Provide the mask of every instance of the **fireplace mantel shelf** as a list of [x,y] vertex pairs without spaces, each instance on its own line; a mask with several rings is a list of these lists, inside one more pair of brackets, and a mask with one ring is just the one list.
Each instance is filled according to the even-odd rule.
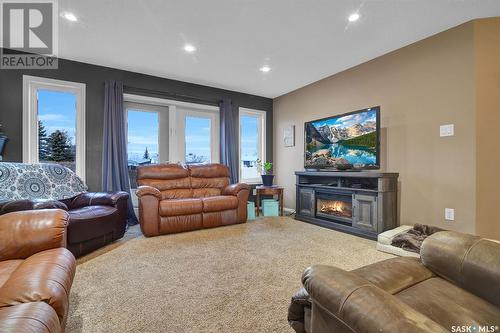
[[[346,232],[375,240],[379,233],[397,226],[397,203],[398,173],[387,173],[372,171],[350,172],[316,171],[295,171],[296,179],[296,219],[302,221]],[[333,214],[326,214],[317,207],[318,201],[322,203],[329,196],[333,198],[341,198],[352,207],[352,216],[346,217]]]

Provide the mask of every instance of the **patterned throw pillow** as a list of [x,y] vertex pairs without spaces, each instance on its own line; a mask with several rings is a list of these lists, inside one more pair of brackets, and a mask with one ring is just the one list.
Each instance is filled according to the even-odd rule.
[[73,197],[79,194],[87,191],[87,187],[79,177],[71,170],[63,166],[56,164],[32,164],[20,163],[0,162],[0,201],[6,201],[28,199],[42,199],[59,200]]

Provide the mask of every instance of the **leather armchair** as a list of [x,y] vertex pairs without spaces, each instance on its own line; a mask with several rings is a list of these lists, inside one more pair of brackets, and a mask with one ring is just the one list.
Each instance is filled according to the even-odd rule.
[[125,192],[113,192],[107,193],[93,192],[84,192],[72,198],[59,200],[19,200],[3,203],[0,208],[0,215],[17,211],[47,209],[62,209],[69,213],[69,219],[67,248],[77,257],[86,254],[111,242],[120,238],[124,235],[126,228],[128,201],[129,194]]
[[297,332],[321,333],[326,332],[451,332],[453,328],[474,326],[489,327],[500,326],[500,243],[469,235],[448,231],[435,233],[424,241],[421,252],[421,260],[414,258],[394,258],[363,267],[350,272],[335,267],[319,265],[307,268],[302,277],[304,288],[292,298],[288,318],[291,325]]
[[76,265],[74,256],[65,248],[66,242],[66,229],[69,219],[68,214],[60,209],[50,210],[14,212],[0,216],[0,332],[48,332],[55,333],[64,331],[69,305],[68,298],[75,272]]
[[138,168],[137,179],[139,186],[136,193],[139,199],[139,218],[142,232],[146,236],[152,236],[246,222],[247,218],[247,202],[250,192],[250,187],[246,184],[229,184],[229,169],[224,165],[218,164],[198,165],[185,167],[175,164],[158,164],[160,165],[143,166]]

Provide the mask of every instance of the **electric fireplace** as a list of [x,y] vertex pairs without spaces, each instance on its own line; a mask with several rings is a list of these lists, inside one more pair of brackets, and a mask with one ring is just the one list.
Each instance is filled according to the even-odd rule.
[[340,193],[324,193],[318,192],[316,195],[316,216],[319,217],[328,219],[337,222],[351,224],[353,211],[352,206],[352,196],[350,193],[346,194]]

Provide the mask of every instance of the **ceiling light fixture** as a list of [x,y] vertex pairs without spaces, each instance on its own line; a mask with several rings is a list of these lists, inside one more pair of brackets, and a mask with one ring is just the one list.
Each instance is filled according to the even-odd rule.
[[270,72],[271,68],[269,66],[265,65],[263,66],[259,69],[259,70],[264,73],[266,73]]
[[190,44],[186,44],[184,47],[184,50],[189,53],[192,53],[196,51],[196,47],[194,47],[194,46]]
[[73,13],[69,12],[63,12],[61,15],[61,16],[69,21],[74,22],[78,21],[78,19]]
[[349,22],[353,22],[357,21],[360,17],[360,14],[356,12],[356,13],[351,14],[348,18]]

